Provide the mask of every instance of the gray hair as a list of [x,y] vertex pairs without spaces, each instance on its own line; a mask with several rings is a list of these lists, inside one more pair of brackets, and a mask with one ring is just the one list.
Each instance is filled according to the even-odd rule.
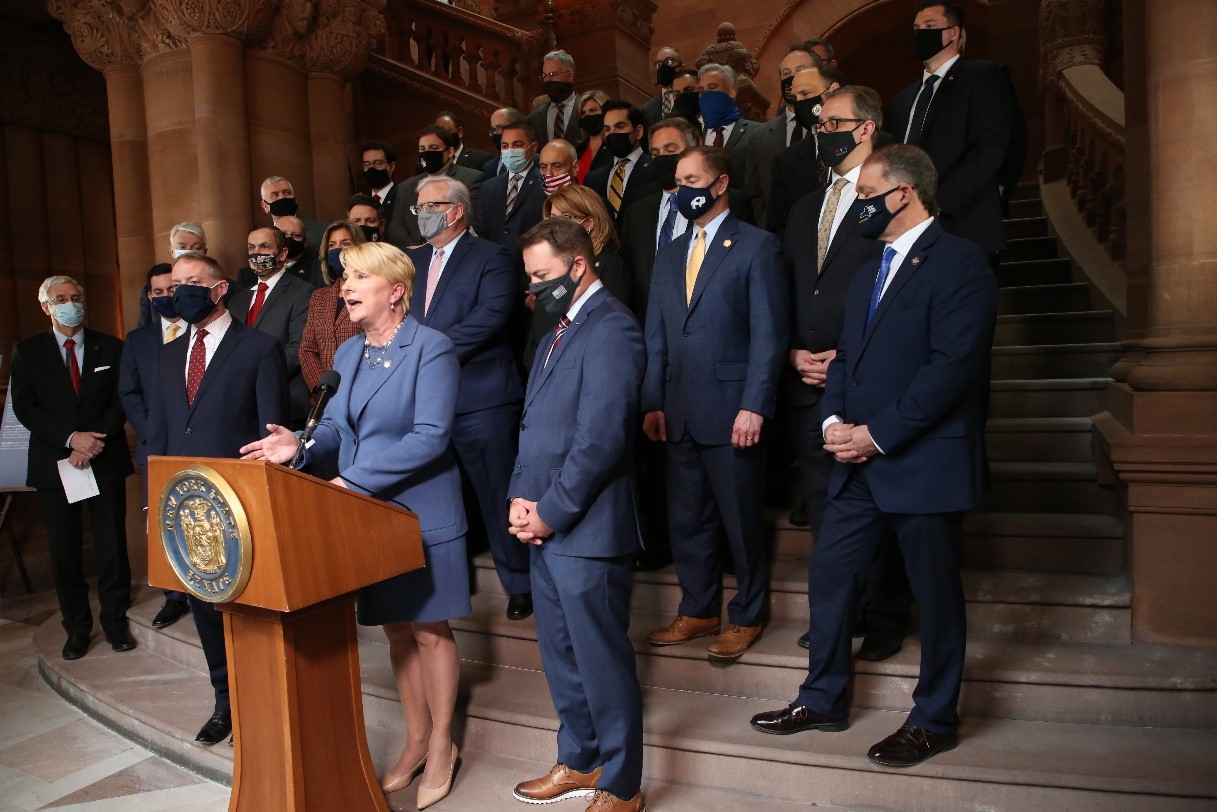
[[72,277],[64,275],[55,275],[45,279],[39,287],[38,298],[41,303],[51,304],[51,301],[49,292],[52,287],[63,284],[74,284],[79,290],[83,298],[84,294],[84,287]]
[[876,130],[881,129],[883,122],[883,115],[882,102],[878,93],[869,87],[854,85],[847,85],[828,91],[823,94],[823,101],[842,96],[849,97],[852,107],[854,116],[865,121],[870,121],[874,122]]
[[558,61],[567,69],[573,72],[575,69],[575,63],[573,57],[567,52],[563,50],[554,50],[544,55],[543,61]]
[[281,176],[272,176],[265,179],[260,186],[260,196],[265,201],[266,189],[270,184],[280,182],[286,182],[294,195],[294,188],[289,180]]
[[207,243],[207,238],[203,227],[198,223],[191,221],[185,221],[172,227],[169,233],[169,239],[171,248],[176,234],[180,232],[184,232],[192,235],[202,241],[205,246]]
[[464,215],[466,219],[471,215],[471,201],[470,192],[467,186],[457,178],[445,175],[426,176],[417,184],[416,193],[420,193],[430,185],[445,184],[444,193],[451,202],[462,204]]
[[652,135],[659,130],[669,128],[678,130],[685,145],[686,149],[698,145],[702,141],[693,127],[686,119],[673,117],[660,120],[650,127],[648,136]]
[[738,90],[738,77],[735,71],[728,66],[716,63],[709,63],[698,69],[698,79],[700,83],[706,74],[711,73],[716,73],[723,77],[729,86],[734,90]]
[[877,150],[867,159],[867,163],[875,163],[881,167],[883,177],[889,182],[914,186],[920,201],[927,211],[932,214],[937,211],[936,195],[938,179],[937,170],[927,153],[919,147],[905,144],[891,144]]

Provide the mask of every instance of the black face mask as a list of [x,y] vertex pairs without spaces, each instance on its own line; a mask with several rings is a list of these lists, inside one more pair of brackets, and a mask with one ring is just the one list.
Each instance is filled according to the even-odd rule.
[[830,133],[820,132],[816,134],[818,153],[821,160],[829,167],[835,167],[841,164],[857,145],[853,136],[853,130],[844,130]]
[[438,173],[445,163],[444,151],[439,151],[427,150],[419,153],[419,162],[422,169],[429,174],[434,174]]
[[795,78],[793,74],[781,79],[780,83],[782,95],[787,104],[792,104],[795,100],[791,92],[791,87]]
[[551,101],[556,104],[565,100],[571,93],[573,89],[573,83],[564,81],[546,81],[541,84]]
[[173,296],[174,307],[184,320],[191,324],[196,324],[206,319],[217,308],[217,303],[211,300],[211,288],[201,285],[187,285],[178,285]]
[[493,147],[493,151],[497,153],[501,150],[502,132],[491,132],[490,137]]
[[380,231],[376,228],[362,223],[359,227],[363,233],[364,237],[367,242],[378,242],[380,239]]
[[602,133],[604,124],[604,118],[603,114],[589,114],[581,116],[579,123],[580,130],[590,137],[593,137]]
[[818,122],[818,118],[822,105],[822,96],[818,95],[807,99],[794,100],[791,105],[796,121],[806,129],[810,129]]
[[857,222],[857,229],[859,234],[867,239],[878,240],[895,217],[899,215],[908,206],[908,202],[894,212],[888,210],[885,204],[886,197],[901,187],[896,187],[886,192],[864,200],[858,199]]
[[604,144],[613,155],[619,159],[624,158],[630,154],[635,148],[635,144],[631,139],[631,133],[625,132],[615,132],[605,135]]
[[675,95],[672,107],[672,115],[681,116],[691,121],[696,121],[700,113],[700,98],[698,93],[694,92],[682,92]]
[[677,68],[666,63],[662,63],[656,70],[656,84],[665,87],[670,87],[675,78]]
[[529,286],[529,292],[535,296],[537,301],[548,314],[565,314],[573,300],[574,294],[579,284],[571,276],[573,265],[573,259],[564,276],[534,283]]
[[363,171],[363,176],[368,187],[372,189],[380,189],[387,185],[391,179],[389,172],[385,169],[370,168]]
[[651,166],[654,179],[664,191],[671,190],[676,187],[676,173],[680,155],[668,154],[652,156]]
[[293,216],[298,212],[298,203],[293,197],[282,197],[268,203],[270,214],[275,217]]
[[289,259],[296,259],[302,255],[305,248],[305,244],[304,240],[298,240],[289,237],[286,241],[287,243],[288,254],[287,255]]
[[914,34],[914,48],[918,59],[922,62],[928,61],[945,48],[942,37],[944,29],[915,29]]

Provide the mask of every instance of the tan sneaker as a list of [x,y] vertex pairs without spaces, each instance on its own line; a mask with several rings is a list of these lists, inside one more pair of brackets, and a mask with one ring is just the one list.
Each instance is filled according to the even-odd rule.
[[763,626],[742,626],[731,624],[717,636],[716,640],[707,648],[708,659],[719,661],[733,661],[737,659],[750,647],[754,644],[761,634]]
[[647,642],[652,645],[663,646],[680,644],[701,637],[719,634],[721,626],[719,618],[695,618],[677,615],[673,622],[667,627],[655,631],[648,635]]
[[547,775],[517,784],[513,794],[516,799],[527,803],[538,804],[548,804],[568,798],[585,797],[592,796],[603,769],[603,765],[590,773],[584,774],[559,763],[554,766]]
[[606,791],[597,790],[593,796],[592,801],[585,812],[645,812],[645,801],[641,791],[629,800],[624,800]]

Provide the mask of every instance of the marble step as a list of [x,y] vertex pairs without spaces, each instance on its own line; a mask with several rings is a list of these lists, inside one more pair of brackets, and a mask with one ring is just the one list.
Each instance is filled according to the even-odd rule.
[[1022,261],[1046,259],[1056,259],[1059,255],[1059,244],[1056,237],[1049,235],[1015,236],[1007,234],[1007,246],[1001,256],[1003,264],[1008,260],[1016,262]]
[[994,340],[995,346],[1007,346],[1111,342],[1116,339],[1112,310],[1087,310],[1076,312],[1044,313],[1008,315],[998,315]]
[[999,288],[998,307],[998,314],[1074,312],[1088,310],[1092,306],[1089,286],[1085,283],[1069,283],[1065,284],[1037,284]]
[[1082,377],[1108,378],[1111,367],[1125,354],[1118,342],[1097,342],[1091,343],[1053,344],[1011,346],[994,346],[992,353],[991,377],[993,381],[1035,379],[1070,379]]
[[1008,218],[1004,221],[1004,231],[1008,242],[1019,238],[1044,237],[1050,236],[1047,217],[1041,216],[1016,217]]
[[1090,417],[1106,408],[1106,389],[1109,378],[1103,377],[1001,380],[992,381],[990,389],[989,418],[1025,417]]
[[[1030,245],[1020,259],[1002,257],[997,276],[998,284],[1003,287],[1014,286],[1067,284],[1074,281],[1074,276],[1072,259],[1055,257],[1056,238],[1036,238],[1022,242],[1037,244],[1034,248]],[[1030,255],[1036,253],[1048,253],[1042,246],[1051,243],[1053,256],[1036,257]]]
[[990,465],[991,487],[984,500],[983,509],[992,512],[1089,513],[1115,515],[1120,508],[1116,489],[1098,484],[1095,466],[1090,462],[992,461]]
[[1024,462],[1087,462],[1093,459],[1092,423],[1089,417],[1054,417],[1050,418],[990,418],[986,426],[986,448],[991,462],[1019,461]]

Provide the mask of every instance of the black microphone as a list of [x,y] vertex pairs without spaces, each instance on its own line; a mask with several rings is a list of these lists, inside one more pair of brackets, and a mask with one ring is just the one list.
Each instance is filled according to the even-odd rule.
[[309,442],[318,425],[326,404],[339,387],[341,380],[341,375],[332,369],[323,373],[319,383],[313,391],[318,397],[310,413],[296,452],[290,464],[292,468],[297,467]]

